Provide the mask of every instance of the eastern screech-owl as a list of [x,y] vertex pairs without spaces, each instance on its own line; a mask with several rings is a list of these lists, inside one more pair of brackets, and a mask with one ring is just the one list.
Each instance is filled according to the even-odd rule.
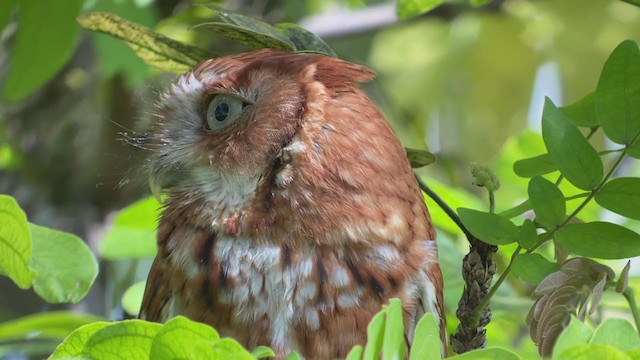
[[280,359],[294,349],[304,357],[324,359],[344,357],[355,344],[365,344],[367,323],[391,297],[402,299],[407,344],[411,344],[415,323],[426,312],[432,312],[439,319],[444,336],[443,281],[438,263],[434,229],[402,146],[376,107],[355,83],[372,80],[374,72],[364,67],[319,54],[297,54],[266,50],[208,60],[182,76],[161,99],[152,136],[156,149],[150,161],[151,189],[167,191],[158,236],[158,253],[149,275],[139,318],[161,322],[179,314],[213,326],[224,336],[231,336],[250,349],[262,344],[272,348]]

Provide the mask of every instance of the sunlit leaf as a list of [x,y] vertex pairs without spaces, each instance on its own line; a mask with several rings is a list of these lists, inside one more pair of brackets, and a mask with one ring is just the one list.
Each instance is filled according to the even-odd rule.
[[250,360],[253,360],[253,358],[249,352],[237,341],[231,338],[224,338],[214,343],[213,350],[213,355],[207,358],[220,359]]
[[81,239],[72,234],[47,228],[33,224],[29,224],[31,230],[33,242],[33,251],[30,264],[36,274],[33,283],[34,291],[49,303],[60,303],[64,302],[77,303],[85,297],[92,285],[98,273],[98,264],[91,251]]
[[631,360],[631,358],[621,351],[611,346],[590,344],[579,344],[563,351],[559,358],[565,360],[590,360],[595,359],[618,360]]
[[[218,334],[214,329],[207,325],[193,321],[181,316],[179,316],[170,320],[158,331],[153,340],[149,355],[151,359],[167,359],[171,358],[188,359],[213,358],[214,351],[212,345],[220,339]],[[210,346],[195,346],[197,342],[207,344]]]
[[590,328],[574,316],[572,316],[569,324],[560,335],[554,347],[553,354],[553,360],[557,360],[561,359],[560,354],[565,350],[579,344],[586,344],[591,337],[593,332]]
[[623,351],[640,348],[640,337],[634,328],[633,325],[626,320],[615,318],[610,318],[603,321],[596,329],[590,341],[591,344],[610,345],[618,349]]
[[431,10],[444,2],[444,0],[398,0],[396,3],[396,11],[400,19],[405,19],[417,16],[427,12]]
[[602,129],[611,140],[619,144],[629,145],[640,133],[640,50],[637,43],[631,40],[624,40],[611,54],[605,64],[600,77],[595,95],[595,107]]
[[18,27],[12,46],[10,64],[10,70],[4,82],[4,95],[7,99],[15,101],[32,94],[56,74],[73,54],[79,34],[79,29],[74,20],[83,4],[83,0],[49,0],[45,1],[21,1]]
[[[254,349],[255,350],[251,353],[254,358],[259,359],[263,358],[274,357],[275,355],[274,351],[271,349],[265,346],[259,346]],[[360,352],[362,350],[361,346],[360,348]],[[353,351],[352,352],[356,349],[355,348],[351,350]],[[360,359],[358,356],[358,360]]]
[[13,10],[15,10],[17,3],[18,5],[18,0],[4,0],[0,2],[0,33],[11,19],[11,15],[13,14]]
[[345,359],[346,360],[360,360],[362,359],[363,347],[360,345],[356,345],[350,350]]
[[578,126],[587,127],[599,126],[599,122],[596,114],[595,105],[595,93],[592,92],[573,104],[559,108],[572,122]]
[[27,224],[26,216],[13,197],[4,195],[0,195],[0,222],[2,225],[0,228],[0,271],[8,276],[22,289],[26,289],[30,287],[35,273],[29,268],[29,263],[32,251],[32,243],[30,231]]
[[584,190],[590,190],[596,187],[599,183],[603,176],[603,164],[598,154],[585,138],[574,124],[570,122],[564,114],[547,98],[545,102],[542,121],[542,130],[543,138],[552,162],[557,165],[562,174],[573,184],[577,187]]
[[79,327],[93,322],[103,320],[99,317],[91,314],[86,314],[69,311],[50,311],[26,316],[18,319],[0,323],[0,342],[6,342],[38,338],[39,339],[57,339],[61,340],[70,334]]
[[509,350],[495,347],[490,348],[482,349],[472,351],[459,355],[449,357],[446,359],[457,360],[493,360],[497,359],[504,360],[519,360],[520,358],[517,354]]
[[389,300],[389,305],[386,312],[386,320],[382,350],[382,359],[404,359],[405,355],[404,327],[403,322],[403,314],[402,305],[399,299],[395,298]]
[[531,284],[538,284],[546,277],[553,272],[560,270],[560,265],[557,264],[548,260],[541,255],[533,253],[534,254],[523,254],[517,257],[513,264],[512,269],[513,275]]
[[142,26],[125,20],[113,14],[95,12],[79,16],[78,21],[80,25],[87,29],[107,34],[124,41],[131,47],[134,52],[148,64],[161,70],[180,73],[188,70],[203,60],[214,57],[215,56],[206,50],[171,39]]
[[129,287],[124,293],[122,297],[122,306],[125,311],[129,314],[135,316],[139,313],[146,284],[146,281],[142,281],[134,284]]
[[383,309],[372,318],[368,326],[367,331],[367,342],[364,349],[363,360],[374,360],[379,359],[379,355],[382,349],[385,325],[386,320],[385,317],[386,313],[386,309]]
[[75,330],[67,337],[64,340],[54,351],[49,358],[49,360],[64,360],[81,356],[84,345],[89,338],[97,331],[111,324],[108,322],[101,321],[97,322],[94,322],[80,327]]
[[125,321],[114,323],[104,327],[93,334],[86,342],[82,352],[83,357],[108,360],[113,359],[148,359],[155,334],[162,328],[160,324],[138,320],[125,320]]
[[606,183],[596,194],[594,200],[601,206],[611,211],[630,218],[640,220],[640,178],[629,177],[614,179]]
[[99,245],[99,252],[102,257],[112,260],[117,259],[144,258],[152,258],[156,253],[156,247],[157,221],[159,217],[160,209],[160,204],[154,197],[149,197],[138,201],[122,210],[116,217],[113,224]]
[[463,223],[472,234],[482,241],[490,244],[497,245],[509,244],[517,240],[518,236],[518,228],[509,220],[499,215],[465,208],[459,208],[458,213]]
[[556,240],[565,248],[575,254],[585,256],[603,259],[622,259],[636,256],[640,256],[640,235],[622,226],[606,222],[592,222],[580,224],[569,224],[556,232]]
[[415,328],[413,341],[410,354],[410,360],[438,360],[442,358],[441,351],[441,341],[438,322],[432,313],[426,313],[419,321]]
[[564,196],[555,184],[540,176],[536,176],[530,179],[528,190],[528,194],[533,208],[536,215],[536,220],[544,226],[550,229],[555,227],[564,221],[566,214],[566,205]]

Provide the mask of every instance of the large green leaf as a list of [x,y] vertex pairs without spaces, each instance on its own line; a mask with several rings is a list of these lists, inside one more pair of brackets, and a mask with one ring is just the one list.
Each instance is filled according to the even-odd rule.
[[377,313],[371,320],[367,328],[367,342],[364,349],[363,360],[374,360],[379,359],[379,355],[381,352],[383,343],[385,324],[386,320],[385,317],[386,309]]
[[66,302],[77,303],[86,296],[98,273],[98,265],[91,251],[83,241],[74,235],[29,223],[33,241],[33,252],[30,264],[36,274],[33,283],[34,291],[49,303],[59,303]]
[[[214,354],[212,344],[220,339],[218,334],[214,329],[207,325],[192,321],[182,316],[178,316],[167,322],[157,333],[151,346],[150,355],[150,359],[199,359],[212,358]],[[196,346],[198,342],[206,346]]]
[[630,218],[640,220],[640,178],[624,177],[626,178],[616,178],[606,183],[596,194],[594,199],[601,206],[611,211]]
[[560,265],[557,264],[548,260],[541,255],[533,253],[535,254],[523,254],[517,257],[513,263],[512,270],[513,275],[531,284],[537,285],[546,277],[550,274],[560,269]]
[[382,351],[382,359],[404,359],[406,350],[404,334],[403,317],[403,312],[402,305],[399,299],[395,298],[389,300],[389,305],[386,312],[386,320]]
[[618,349],[623,351],[640,348],[640,337],[632,324],[623,319],[614,318],[610,318],[602,322],[595,331],[590,341],[591,344],[610,345]]
[[7,99],[17,101],[31,94],[56,74],[72,55],[78,38],[79,30],[74,20],[83,4],[83,0],[49,0],[45,1],[31,0],[20,1],[19,8],[19,22],[11,53],[10,70],[4,85],[4,95]]
[[559,358],[563,360],[588,360],[595,359],[618,360],[632,360],[632,358],[614,347],[605,345],[587,344],[579,344],[563,351]]
[[528,190],[528,194],[533,208],[536,215],[536,220],[544,226],[550,229],[557,226],[564,221],[566,214],[566,205],[564,196],[560,190],[555,184],[540,176],[536,176],[530,179]]
[[27,222],[26,216],[13,197],[4,195],[0,195],[0,229],[0,272],[10,277],[20,288],[25,289],[30,288],[34,275],[33,271],[29,267],[29,262],[31,257],[32,247],[31,237]]
[[309,51],[322,53],[333,57],[337,57],[334,51],[321,39],[314,34],[294,23],[281,23],[274,25],[276,29],[287,37],[294,45],[297,51]]
[[548,154],[543,154],[537,156],[519,160],[514,163],[513,168],[514,172],[519,176],[527,178],[539,175],[547,174],[558,170],[558,168],[551,160]]
[[204,27],[226,38],[240,43],[255,49],[268,48],[291,51],[296,49],[295,45],[290,40],[288,37],[269,24],[241,14],[229,11],[217,5],[210,4],[206,6],[212,10],[220,22],[212,22],[199,24],[198,27]]
[[405,19],[417,16],[427,12],[440,5],[445,1],[443,0],[398,0],[396,4],[396,11],[400,19]]
[[125,20],[113,14],[96,12],[78,16],[78,22],[85,28],[110,35],[127,43],[136,54],[148,64],[161,70],[180,73],[189,70],[203,60],[214,57],[210,52],[204,49],[177,41],[155,32],[147,28]]
[[161,327],[160,324],[148,322],[140,320],[127,320],[106,326],[99,330],[89,337],[85,344],[81,355],[88,358],[108,360],[114,359],[149,359],[150,352],[154,337]]
[[0,2],[0,33],[11,19],[11,16],[16,7],[18,3],[18,0],[4,0]]
[[610,139],[616,143],[628,145],[640,134],[640,50],[637,43],[631,40],[626,40],[616,47],[606,62],[600,77],[595,95],[595,106],[598,117],[603,130]]
[[109,323],[110,322],[98,321],[80,327],[75,330],[67,337],[64,340],[54,351],[49,358],[49,360],[67,360],[73,358],[80,358],[86,341],[96,332],[111,324]]
[[[230,338],[223,338],[213,344],[213,354],[209,359],[223,359],[246,360],[254,360],[250,352],[247,351],[239,342],[234,339]],[[204,343],[200,343],[200,347],[208,347],[211,345]],[[201,354],[208,350],[202,349]]]
[[102,320],[100,317],[90,314],[85,314],[69,311],[52,311],[27,316],[0,324],[0,342],[5,342],[22,340],[38,338],[43,339],[63,339],[79,327],[89,323]]
[[143,297],[146,284],[146,281],[142,281],[134,284],[129,287],[124,293],[122,297],[122,306],[125,311],[129,314],[135,316],[139,313]]
[[436,319],[432,313],[426,313],[418,322],[415,329],[410,356],[410,360],[439,360],[442,358],[441,349],[441,339],[439,329],[439,325]]
[[482,241],[494,245],[502,245],[511,243],[517,240],[518,236],[518,228],[509,220],[499,215],[465,208],[459,208],[458,213],[463,223],[472,234]]
[[119,259],[144,258],[151,258],[155,256],[157,248],[156,245],[157,223],[159,216],[161,204],[153,197],[149,197],[138,201],[122,210],[116,217],[112,226],[100,243],[99,248],[99,252],[102,257],[112,260]]
[[623,259],[636,256],[640,256],[640,235],[624,227],[614,224],[606,222],[591,222],[580,224],[570,224],[557,231],[555,237],[563,248],[575,254],[590,257],[605,259]]
[[584,190],[592,190],[598,185],[603,176],[603,164],[597,152],[589,143],[574,124],[547,98],[545,103],[542,120],[542,135],[551,160],[568,180],[577,187]]
[[564,112],[571,121],[578,126],[587,127],[592,127],[600,125],[595,110],[595,93],[590,93],[575,103],[561,108],[559,109]]
[[591,337],[593,332],[588,326],[583,323],[576,317],[572,316],[569,324],[561,333],[557,340],[553,350],[553,360],[561,360],[560,354],[565,350],[579,344],[586,344]]

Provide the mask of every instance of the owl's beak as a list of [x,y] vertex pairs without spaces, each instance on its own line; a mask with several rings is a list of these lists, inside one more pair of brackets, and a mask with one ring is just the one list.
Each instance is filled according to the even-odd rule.
[[149,176],[148,182],[152,194],[160,203],[161,201],[163,191],[177,185],[180,182],[186,178],[186,173],[184,169],[175,168],[171,170],[161,166],[158,162],[153,168]]

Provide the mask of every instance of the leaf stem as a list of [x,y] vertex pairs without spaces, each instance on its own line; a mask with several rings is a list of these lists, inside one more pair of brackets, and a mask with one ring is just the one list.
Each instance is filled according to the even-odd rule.
[[461,220],[455,211],[430,188],[428,186],[418,175],[414,173],[414,175],[422,191],[426,193],[449,217],[461,230],[465,235],[469,241],[473,236],[469,231],[463,224]]
[[487,189],[489,194],[489,212],[491,213],[495,213],[495,193],[493,190]]
[[627,286],[623,292],[623,296],[624,296],[628,303],[633,316],[636,328],[636,330],[640,335],[640,312],[637,305],[633,288]]

